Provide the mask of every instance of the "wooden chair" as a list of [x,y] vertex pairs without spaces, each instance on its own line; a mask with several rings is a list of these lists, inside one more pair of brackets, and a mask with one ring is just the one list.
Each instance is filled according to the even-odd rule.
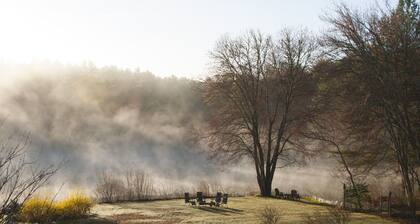
[[300,200],[300,196],[297,191],[298,190],[293,190],[295,189],[291,190],[291,199],[294,200]]
[[215,199],[215,206],[220,207],[220,206],[222,202],[222,193],[221,192],[217,192]]
[[275,196],[276,198],[280,198],[280,192],[278,188],[275,188]]
[[227,205],[228,201],[228,195],[226,192],[224,195],[223,193],[222,201],[222,205]]
[[187,204],[196,205],[196,204],[195,200],[190,198],[189,192],[185,192],[184,194],[185,204]]
[[206,202],[204,198],[203,192],[197,192],[197,200],[196,200],[199,206],[200,205],[206,205]]

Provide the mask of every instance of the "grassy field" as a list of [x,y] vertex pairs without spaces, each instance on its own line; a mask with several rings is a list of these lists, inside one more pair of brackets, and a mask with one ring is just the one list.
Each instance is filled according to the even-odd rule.
[[[84,220],[68,222],[71,223],[92,224],[97,223],[123,223],[154,223],[158,224],[181,223],[259,223],[258,216],[258,212],[268,206],[272,206],[277,208],[283,212],[283,218],[281,223],[301,223],[302,217],[309,213],[320,211],[325,211],[325,207],[321,206],[284,200],[253,197],[243,197],[239,198],[231,198],[227,207],[221,208],[212,208],[205,206],[185,206],[183,200],[174,200],[134,203],[102,204],[96,205],[93,210],[94,217]],[[353,213],[351,224],[368,224],[397,223],[392,221],[381,218],[377,216],[358,213]]]

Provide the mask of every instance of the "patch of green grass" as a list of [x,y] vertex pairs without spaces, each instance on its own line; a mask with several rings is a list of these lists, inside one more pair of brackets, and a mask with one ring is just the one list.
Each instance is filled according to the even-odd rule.
[[303,200],[311,203],[315,203],[322,204],[320,203],[322,202],[317,199],[309,196],[305,196],[301,199]]
[[[266,207],[272,207],[277,209],[282,213],[281,223],[301,223],[307,214],[314,214],[318,212],[327,212],[326,207],[305,203],[272,198],[252,197],[240,197],[238,198],[230,198],[227,207],[216,208],[207,206],[194,206],[184,205],[184,200],[172,200],[134,203],[136,202],[112,204],[100,204],[95,206],[92,211],[99,218],[109,220],[109,223],[135,223],[141,221],[147,223],[210,223],[260,223],[259,213]],[[386,224],[397,223],[377,216],[359,213],[352,213],[351,218],[351,224]],[[93,221],[85,220],[86,221],[77,223],[97,223]]]

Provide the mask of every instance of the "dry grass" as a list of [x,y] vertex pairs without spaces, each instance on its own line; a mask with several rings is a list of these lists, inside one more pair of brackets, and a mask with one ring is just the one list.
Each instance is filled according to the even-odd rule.
[[66,219],[67,218],[80,218],[85,216],[88,215],[93,204],[92,200],[87,196],[81,193],[72,193],[70,196],[56,203],[55,207],[56,206],[59,216]]
[[[135,202],[111,204],[101,204],[97,205],[93,208],[92,212],[102,219],[107,219],[107,222],[103,221],[102,223],[151,223],[155,224],[168,223],[261,223],[260,214],[265,207],[276,208],[281,214],[281,224],[286,223],[302,223],[308,214],[323,214],[328,212],[327,207],[291,201],[268,198],[254,197],[242,197],[238,198],[230,198],[228,207],[217,208],[205,206],[198,206],[194,207],[185,205],[183,200],[171,200],[147,202]],[[352,213],[350,220],[350,224],[389,224],[396,223],[376,216],[358,213]],[[88,224],[97,222],[87,219],[76,223]]]
[[54,203],[52,199],[48,197],[35,197],[26,201],[23,205],[20,212],[19,217],[20,220],[25,222],[42,223],[49,223],[53,221],[56,217],[57,215],[57,211]]
[[89,214],[93,204],[92,200],[87,196],[81,193],[74,193],[63,199],[64,200],[56,201],[52,200],[51,197],[35,197],[30,199],[24,203],[20,211],[19,217],[21,221],[29,223],[50,223],[57,220],[64,219],[75,219],[85,217]]

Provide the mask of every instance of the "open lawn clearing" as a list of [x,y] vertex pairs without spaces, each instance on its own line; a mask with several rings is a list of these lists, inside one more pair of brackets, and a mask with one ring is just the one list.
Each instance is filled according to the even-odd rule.
[[[170,200],[147,202],[132,202],[112,204],[100,204],[95,206],[93,210],[95,216],[87,220],[81,220],[73,223],[81,223],[85,224],[96,223],[153,223],[157,224],[182,223],[258,223],[258,212],[267,206],[273,206],[284,212],[283,218],[281,223],[300,223],[304,214],[320,211],[325,211],[325,207],[321,206],[291,201],[275,199],[254,197],[240,197],[229,199],[228,207],[218,208],[203,206],[194,206],[184,205],[184,200]],[[392,221],[381,218],[377,216],[359,213],[352,213],[352,224],[368,224],[397,223]]]

